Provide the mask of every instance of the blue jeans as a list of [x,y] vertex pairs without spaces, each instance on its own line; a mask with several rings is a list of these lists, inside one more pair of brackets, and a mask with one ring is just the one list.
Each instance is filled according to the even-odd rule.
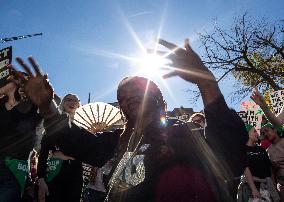
[[3,202],[20,202],[21,198],[21,194],[20,187],[16,179],[12,173],[5,165],[5,164],[4,160],[0,159],[0,201]]

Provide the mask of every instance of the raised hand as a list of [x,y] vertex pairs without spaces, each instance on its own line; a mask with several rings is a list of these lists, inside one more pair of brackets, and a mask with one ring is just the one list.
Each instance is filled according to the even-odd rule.
[[0,96],[2,95],[6,95],[11,94],[12,91],[13,95],[17,87],[16,83],[12,82],[10,82],[4,86],[0,88]]
[[264,98],[258,90],[257,88],[254,88],[252,93],[251,98],[254,102],[262,108],[266,106],[267,106],[265,102]]
[[11,69],[14,70],[15,74],[18,78],[22,80],[24,92],[27,98],[42,110],[48,108],[49,104],[53,98],[54,94],[53,88],[49,82],[46,74],[43,75],[40,70],[38,65],[35,60],[31,57],[28,58],[29,61],[35,73],[36,74],[34,74],[26,63],[19,57],[17,57],[16,60],[25,71],[26,74],[27,72],[28,77],[26,78],[22,73],[18,71],[11,65],[10,66]]
[[172,51],[166,54],[166,58],[170,59],[172,62],[171,66],[172,66],[173,71],[165,75],[164,74],[164,78],[168,78],[174,76],[179,76],[185,80],[194,83],[199,84],[210,81],[216,81],[214,76],[203,63],[200,58],[192,49],[189,44],[189,40],[187,38],[185,41],[184,48],[181,48],[174,44],[166,41],[160,38],[159,43]]

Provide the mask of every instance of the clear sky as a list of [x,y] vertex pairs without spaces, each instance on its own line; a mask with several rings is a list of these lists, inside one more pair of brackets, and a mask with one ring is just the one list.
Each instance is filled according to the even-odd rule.
[[[87,103],[88,93],[91,92],[91,101],[116,102],[116,86],[122,78],[137,72],[137,65],[125,58],[130,57],[139,57],[142,53],[138,40],[145,47],[153,47],[153,43],[159,32],[162,38],[179,44],[183,43],[184,38],[189,37],[195,50],[202,55],[202,50],[196,33],[212,30],[215,17],[222,26],[228,26],[233,22],[233,18],[247,11],[249,15],[255,18],[268,18],[272,20],[283,20],[284,0],[202,0],[198,1],[188,0],[86,0],[79,1],[71,0],[47,0],[43,1],[33,0],[0,0],[1,21],[0,26],[0,38],[43,32],[43,36],[14,41],[0,44],[0,49],[9,46],[13,46],[13,57],[18,56],[26,57],[32,55],[36,58],[44,71],[48,73],[51,81],[57,93],[61,96],[70,92],[78,94],[83,104]],[[197,112],[203,108],[200,101],[194,105],[190,102],[188,89],[194,89],[194,86],[187,83],[176,77],[166,80],[168,89],[159,78],[153,77],[160,87],[168,104],[169,109],[180,106],[193,107]],[[221,82],[220,85],[229,105],[238,111],[240,105],[230,102],[229,95],[233,87],[233,81],[228,79]]]

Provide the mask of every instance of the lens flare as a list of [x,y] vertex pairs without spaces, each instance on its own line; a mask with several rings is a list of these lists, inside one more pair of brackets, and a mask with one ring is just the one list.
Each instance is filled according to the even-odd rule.
[[163,74],[161,68],[165,68],[167,65],[167,64],[169,61],[165,58],[155,54],[146,54],[141,57],[140,56],[138,67],[141,74],[152,77],[153,76],[162,76]]
[[160,121],[160,122],[164,127],[166,124],[166,117],[165,116],[161,116]]

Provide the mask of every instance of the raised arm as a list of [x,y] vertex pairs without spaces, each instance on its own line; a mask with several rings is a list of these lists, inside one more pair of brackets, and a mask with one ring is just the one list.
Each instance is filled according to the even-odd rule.
[[54,95],[54,91],[51,84],[49,82],[47,75],[42,73],[37,62],[32,58],[34,57],[29,57],[28,59],[32,67],[33,71],[31,69],[21,58],[17,57],[16,60],[19,64],[25,71],[29,77],[25,77],[22,73],[17,71],[12,65],[9,66],[13,71],[16,77],[20,79],[22,84],[23,84],[24,92],[27,98],[34,104],[39,108],[40,112],[43,116],[44,119],[48,119],[54,116],[59,114],[59,110],[58,112],[56,105],[53,101]]
[[281,112],[277,115],[276,115],[272,112],[271,111],[268,106],[264,100],[263,96],[261,94],[258,90],[259,89],[255,88],[254,89],[252,93],[251,98],[254,102],[260,106],[263,111],[265,115],[273,125],[279,126],[283,124],[284,124],[284,108],[282,108]]
[[166,78],[173,76],[178,76],[185,80],[196,84],[200,90],[204,105],[207,125],[206,130],[205,128],[206,134],[207,142],[220,164],[229,171],[231,176],[240,176],[244,171],[246,161],[245,144],[247,140],[247,133],[244,124],[235,111],[229,109],[219,88],[215,78],[211,71],[205,66],[198,55],[190,47],[188,40],[185,41],[185,48],[181,48],[164,40],[158,42],[172,51],[167,57],[172,61],[173,71],[163,76]]
[[48,141],[52,145],[59,142],[59,146],[65,155],[71,156],[80,161],[99,167],[103,165],[112,157],[114,150],[118,143],[120,132],[119,131],[100,134],[101,135],[95,135],[73,124],[71,124],[68,117],[60,114],[54,102],[53,103],[54,91],[48,80],[47,75],[42,73],[39,66],[33,58],[29,56],[28,60],[32,67],[32,69],[20,58],[15,58],[28,75],[27,79],[12,66],[10,68],[14,69],[16,76],[22,80],[25,94],[39,109],[44,118],[44,124]]
[[192,49],[189,44],[188,38],[187,40],[186,38],[184,48],[181,48],[174,44],[160,39],[159,43],[172,51],[173,52],[166,57],[172,61],[172,65],[173,71],[165,75],[164,74],[164,78],[168,78],[174,76],[178,76],[185,80],[189,82],[195,83],[198,87],[201,93],[203,101],[205,107],[216,100],[221,96],[221,93],[216,80],[214,76],[210,70],[204,65],[200,58]]
[[119,138],[122,130],[118,130],[111,132],[106,132],[93,134],[84,129],[79,127],[73,123],[69,123],[69,118],[64,118],[64,114],[51,119],[47,122],[45,122],[45,126],[47,135],[49,137],[49,141],[56,141],[61,150],[65,155],[70,156],[82,162],[89,164],[93,166],[99,167],[103,166],[106,162],[112,158],[114,151],[118,144]]

